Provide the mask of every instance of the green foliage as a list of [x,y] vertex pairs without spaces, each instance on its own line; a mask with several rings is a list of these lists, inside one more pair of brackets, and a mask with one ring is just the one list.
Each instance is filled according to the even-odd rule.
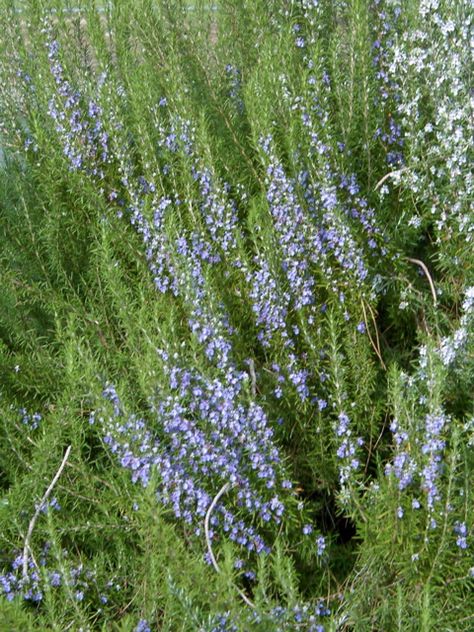
[[[464,47],[472,17],[467,0],[439,3],[439,14],[425,2],[230,0],[223,2],[150,0],[0,2],[0,630],[138,630],[142,620],[154,631],[283,630],[437,630],[467,632],[474,627],[472,546],[474,467],[474,278],[471,240],[474,220],[470,206],[468,79]],[[247,374],[237,400],[242,409],[262,410],[281,458],[277,476],[292,479],[292,490],[278,490],[286,508],[280,524],[249,513],[234,481],[224,503],[269,543],[269,553],[248,552],[216,522],[209,536],[203,519],[197,524],[182,519],[159,496],[165,474],[155,467],[147,485],[135,484],[107,440],[112,404],[104,404],[103,388],[113,383],[129,419],[143,419],[160,448],[171,439],[149,402],[168,403],[175,396],[165,355],[209,384],[225,383],[228,368]],[[221,367],[199,335],[197,305],[214,341],[227,336],[232,348],[232,365]],[[165,264],[178,280],[170,292],[157,291],[160,272],[150,266],[161,238],[168,248]],[[26,552],[42,598],[23,598],[31,583],[12,591],[4,587],[22,575],[22,563],[12,566]],[[206,213],[208,201],[235,216],[230,247]],[[273,299],[275,311],[283,304],[284,322],[265,342],[263,313]],[[310,276],[313,305],[298,304],[291,264],[302,283]],[[69,445],[71,454],[43,509],[34,517]],[[211,501],[227,480],[225,470],[202,484]],[[265,495],[271,492],[253,470],[252,484]],[[197,256],[196,235],[215,257]],[[286,215],[279,221],[272,206],[278,194]],[[373,207],[373,230],[358,219]],[[288,246],[304,243],[304,256],[289,255]],[[160,225],[153,230],[161,200],[167,200]],[[206,434],[215,422],[206,418],[198,428]],[[274,283],[274,298],[256,302]],[[299,211],[297,227],[286,242],[287,231]],[[192,411],[195,395],[178,403]],[[71,107],[80,114],[67,129]],[[264,261],[269,275],[257,286]],[[378,40],[385,56],[374,61]],[[72,165],[77,153],[85,157],[79,168]],[[355,194],[343,183],[353,175]],[[380,70],[393,73],[384,85]],[[250,459],[252,445],[240,449]],[[303,397],[299,377],[309,388]],[[357,276],[358,261],[367,274]]]

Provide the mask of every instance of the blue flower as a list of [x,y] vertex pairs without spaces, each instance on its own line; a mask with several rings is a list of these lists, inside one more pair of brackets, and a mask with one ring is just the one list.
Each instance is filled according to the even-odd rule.
[[326,541],[324,537],[325,536],[319,535],[316,540],[317,550],[317,554],[320,558],[322,556],[326,548]]
[[467,538],[468,532],[466,524],[462,522],[457,521],[454,526],[454,531],[457,535],[456,543],[459,548],[464,550],[468,548]]

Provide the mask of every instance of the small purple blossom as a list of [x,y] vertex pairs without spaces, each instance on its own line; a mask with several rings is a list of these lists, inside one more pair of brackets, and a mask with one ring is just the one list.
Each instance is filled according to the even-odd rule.
[[360,462],[356,455],[357,447],[363,445],[363,441],[360,437],[355,440],[352,437],[352,432],[350,426],[350,420],[347,414],[343,410],[338,417],[338,423],[335,428],[335,434],[339,441],[336,453],[338,459],[342,462],[339,468],[339,477],[341,486],[345,486],[350,477],[352,471],[356,471],[360,466]]
[[316,540],[317,550],[317,554],[320,558],[322,556],[326,548],[326,540],[323,535],[319,535]]
[[356,328],[359,333],[364,334],[366,331],[366,326],[364,322],[359,322]]
[[61,585],[61,580],[62,580],[60,572],[54,571],[50,573],[50,583],[52,587],[57,587]]
[[457,536],[456,543],[459,548],[464,550],[468,548],[467,538],[468,532],[465,522],[461,522],[457,521],[454,526],[454,531]]
[[408,441],[408,434],[399,428],[399,422],[395,418],[390,425],[390,430],[392,431],[397,450],[392,462],[386,465],[385,472],[387,476],[393,473],[399,481],[398,486],[401,491],[409,486],[413,481],[418,469],[417,463],[407,450],[401,449]]

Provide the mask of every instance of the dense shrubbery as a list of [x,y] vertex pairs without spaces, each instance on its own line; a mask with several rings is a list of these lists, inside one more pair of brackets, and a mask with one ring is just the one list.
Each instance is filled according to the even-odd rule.
[[190,6],[178,0],[122,0],[106,4],[83,0],[71,11],[64,1],[3,2],[1,35],[0,352],[1,397],[0,614],[4,630],[265,630],[473,630],[474,624],[472,543],[474,463],[474,347],[473,190],[470,156],[472,109],[470,42],[473,12],[469,0],[299,0],[229,0]]

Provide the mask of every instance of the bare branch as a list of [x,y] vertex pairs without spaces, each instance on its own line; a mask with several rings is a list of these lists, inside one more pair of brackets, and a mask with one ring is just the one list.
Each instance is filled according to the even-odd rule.
[[[206,513],[204,523],[204,527],[206,543],[210,559],[213,566],[217,573],[222,572],[217,562],[213,552],[209,530],[209,522],[213,511],[222,496],[232,487],[232,483],[226,482],[222,487],[212,501]],[[251,600],[247,597],[243,591],[237,588],[238,593],[246,604],[254,610],[255,606]]]
[[370,332],[370,328],[368,322],[367,315],[364,303],[362,299],[361,303],[364,315],[364,319],[369,340],[380,362],[383,369],[386,370],[386,366],[384,362],[381,354],[380,345],[377,327],[375,319],[371,309],[370,310],[376,334],[377,344],[374,341]]
[[248,361],[250,377],[251,377],[251,389],[252,395],[255,399],[256,395],[256,379],[255,365],[254,361],[251,357]]
[[204,524],[205,537],[209,555],[216,572],[220,573],[220,569],[218,565],[212,550],[211,542],[209,532],[209,523],[212,512],[220,499],[231,487],[231,483],[228,482],[224,484],[211,503],[206,513]]
[[393,177],[397,177],[407,170],[406,166],[404,168],[390,172],[388,173],[379,180],[374,189],[376,191],[388,178]]
[[437,307],[437,296],[435,286],[429,271],[427,267],[424,262],[418,259],[408,257],[407,260],[421,267],[425,274],[428,280],[433,298],[434,306]]
[[68,446],[60,466],[54,477],[38,505],[34,514],[30,521],[27,534],[25,540],[23,554],[23,578],[26,579],[28,572],[28,552],[31,552],[30,542],[32,534],[36,521],[40,514],[47,500],[59,478],[66,464],[71,450],[71,446]]

